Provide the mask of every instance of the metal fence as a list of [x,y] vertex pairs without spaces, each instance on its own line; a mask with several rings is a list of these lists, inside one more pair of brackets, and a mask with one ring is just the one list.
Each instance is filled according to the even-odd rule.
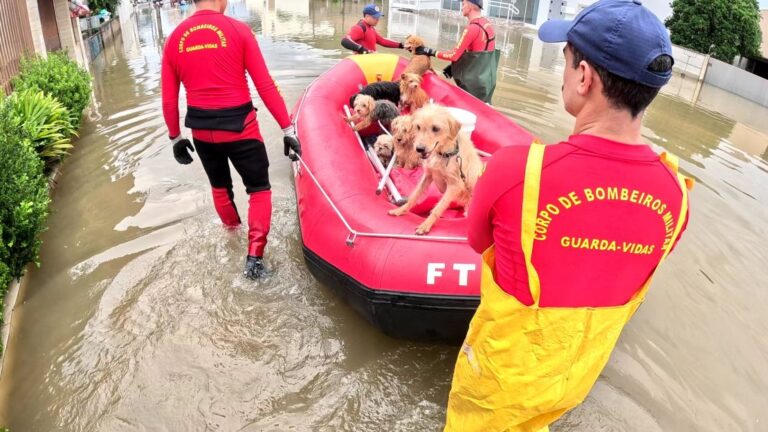
[[6,93],[10,91],[10,80],[18,73],[19,63],[22,56],[34,53],[34,47],[25,0],[3,0],[0,9],[0,87]]

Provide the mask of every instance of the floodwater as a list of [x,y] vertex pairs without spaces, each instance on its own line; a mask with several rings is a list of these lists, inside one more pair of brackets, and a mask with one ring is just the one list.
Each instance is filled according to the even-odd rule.
[[[96,105],[85,125],[75,153],[64,163],[42,252],[42,267],[32,272],[13,321],[13,331],[0,387],[0,422],[15,431],[437,431],[442,425],[456,347],[408,343],[381,335],[313,279],[303,265],[289,163],[282,155],[279,129],[263,108],[260,113],[270,155],[275,208],[267,262],[276,272],[267,282],[251,283],[241,277],[246,232],[227,233],[216,220],[201,165],[179,166],[173,159],[160,113],[160,52],[165,37],[189,11],[166,10],[141,9],[124,27],[122,36],[93,65]],[[684,171],[697,179],[688,231],[656,279],[647,300],[624,333],[606,370],[585,403],[558,422],[552,431],[768,431],[768,270],[768,162],[768,109],[705,86],[696,105],[690,101],[695,85],[677,77],[649,110],[643,135],[650,143],[680,155]],[[268,63],[291,107],[309,82],[344,56],[337,43],[344,31],[356,21],[361,3],[299,0],[230,0],[229,13],[249,23],[257,33]],[[561,107],[560,81],[563,65],[559,48],[538,44],[532,31],[515,28],[497,31],[504,62],[494,106],[550,143],[568,135],[573,123]],[[380,30],[399,39],[411,32],[422,33],[432,46],[447,48],[455,42],[463,23],[450,17],[390,11]],[[236,190],[240,209],[246,208],[242,188]]]

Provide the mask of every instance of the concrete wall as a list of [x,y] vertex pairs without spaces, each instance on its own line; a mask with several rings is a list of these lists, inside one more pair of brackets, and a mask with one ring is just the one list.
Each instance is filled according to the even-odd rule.
[[37,0],[26,0],[26,3],[32,36],[35,52],[46,58],[47,54],[40,17]]
[[62,49],[68,52],[69,56],[87,69],[88,63],[86,55],[83,49],[83,42],[78,23],[71,18],[67,0],[54,0],[54,7],[56,18]]
[[706,73],[705,82],[718,87],[764,106],[768,106],[768,80],[765,79],[739,68],[712,58],[709,61],[709,67]]

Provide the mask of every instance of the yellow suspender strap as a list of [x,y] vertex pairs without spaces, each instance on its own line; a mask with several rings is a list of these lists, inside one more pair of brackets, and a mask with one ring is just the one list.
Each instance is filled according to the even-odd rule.
[[536,221],[537,217],[542,167],[545,146],[538,141],[534,141],[530,147],[526,167],[524,182],[522,213],[522,244],[528,276],[529,287],[534,303],[533,307],[538,307],[540,299],[541,290],[539,277],[532,263],[532,256]]

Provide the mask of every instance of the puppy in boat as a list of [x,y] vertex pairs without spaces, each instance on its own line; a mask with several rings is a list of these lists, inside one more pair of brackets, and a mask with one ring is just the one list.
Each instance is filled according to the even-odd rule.
[[453,203],[461,204],[466,208],[478,179],[483,171],[483,163],[467,134],[460,132],[460,123],[443,107],[433,104],[424,107],[413,115],[413,122],[415,129],[415,148],[424,161],[424,175],[404,205],[389,211],[389,215],[400,216],[409,211],[426,191],[433,181],[443,195],[424,222],[416,228],[416,234],[423,235],[429,232],[446,209]]
[[392,139],[394,146],[394,153],[396,157],[396,166],[407,169],[414,169],[421,165],[421,157],[416,151],[414,144],[415,136],[415,130],[414,130],[411,116],[406,115],[397,117],[392,121],[391,126]]
[[344,120],[354,124],[353,129],[358,132],[380,121],[384,127],[389,128],[392,121],[400,114],[399,110],[395,104],[388,100],[374,100],[373,97],[366,95],[358,95],[355,99],[351,117],[343,116]]
[[433,71],[430,57],[426,55],[417,55],[415,52],[417,48],[426,46],[423,40],[421,37],[414,35],[409,35],[406,39],[403,45],[404,49],[408,51],[412,54],[410,62],[404,71],[404,73],[413,73],[421,75],[432,69]]
[[400,102],[399,104],[402,111],[411,114],[425,105],[429,102],[429,97],[421,86],[422,82],[422,76],[414,73],[404,73],[401,75],[400,86]]
[[384,167],[388,166],[394,154],[394,150],[393,137],[386,134],[383,134],[378,136],[373,146],[375,152]]

